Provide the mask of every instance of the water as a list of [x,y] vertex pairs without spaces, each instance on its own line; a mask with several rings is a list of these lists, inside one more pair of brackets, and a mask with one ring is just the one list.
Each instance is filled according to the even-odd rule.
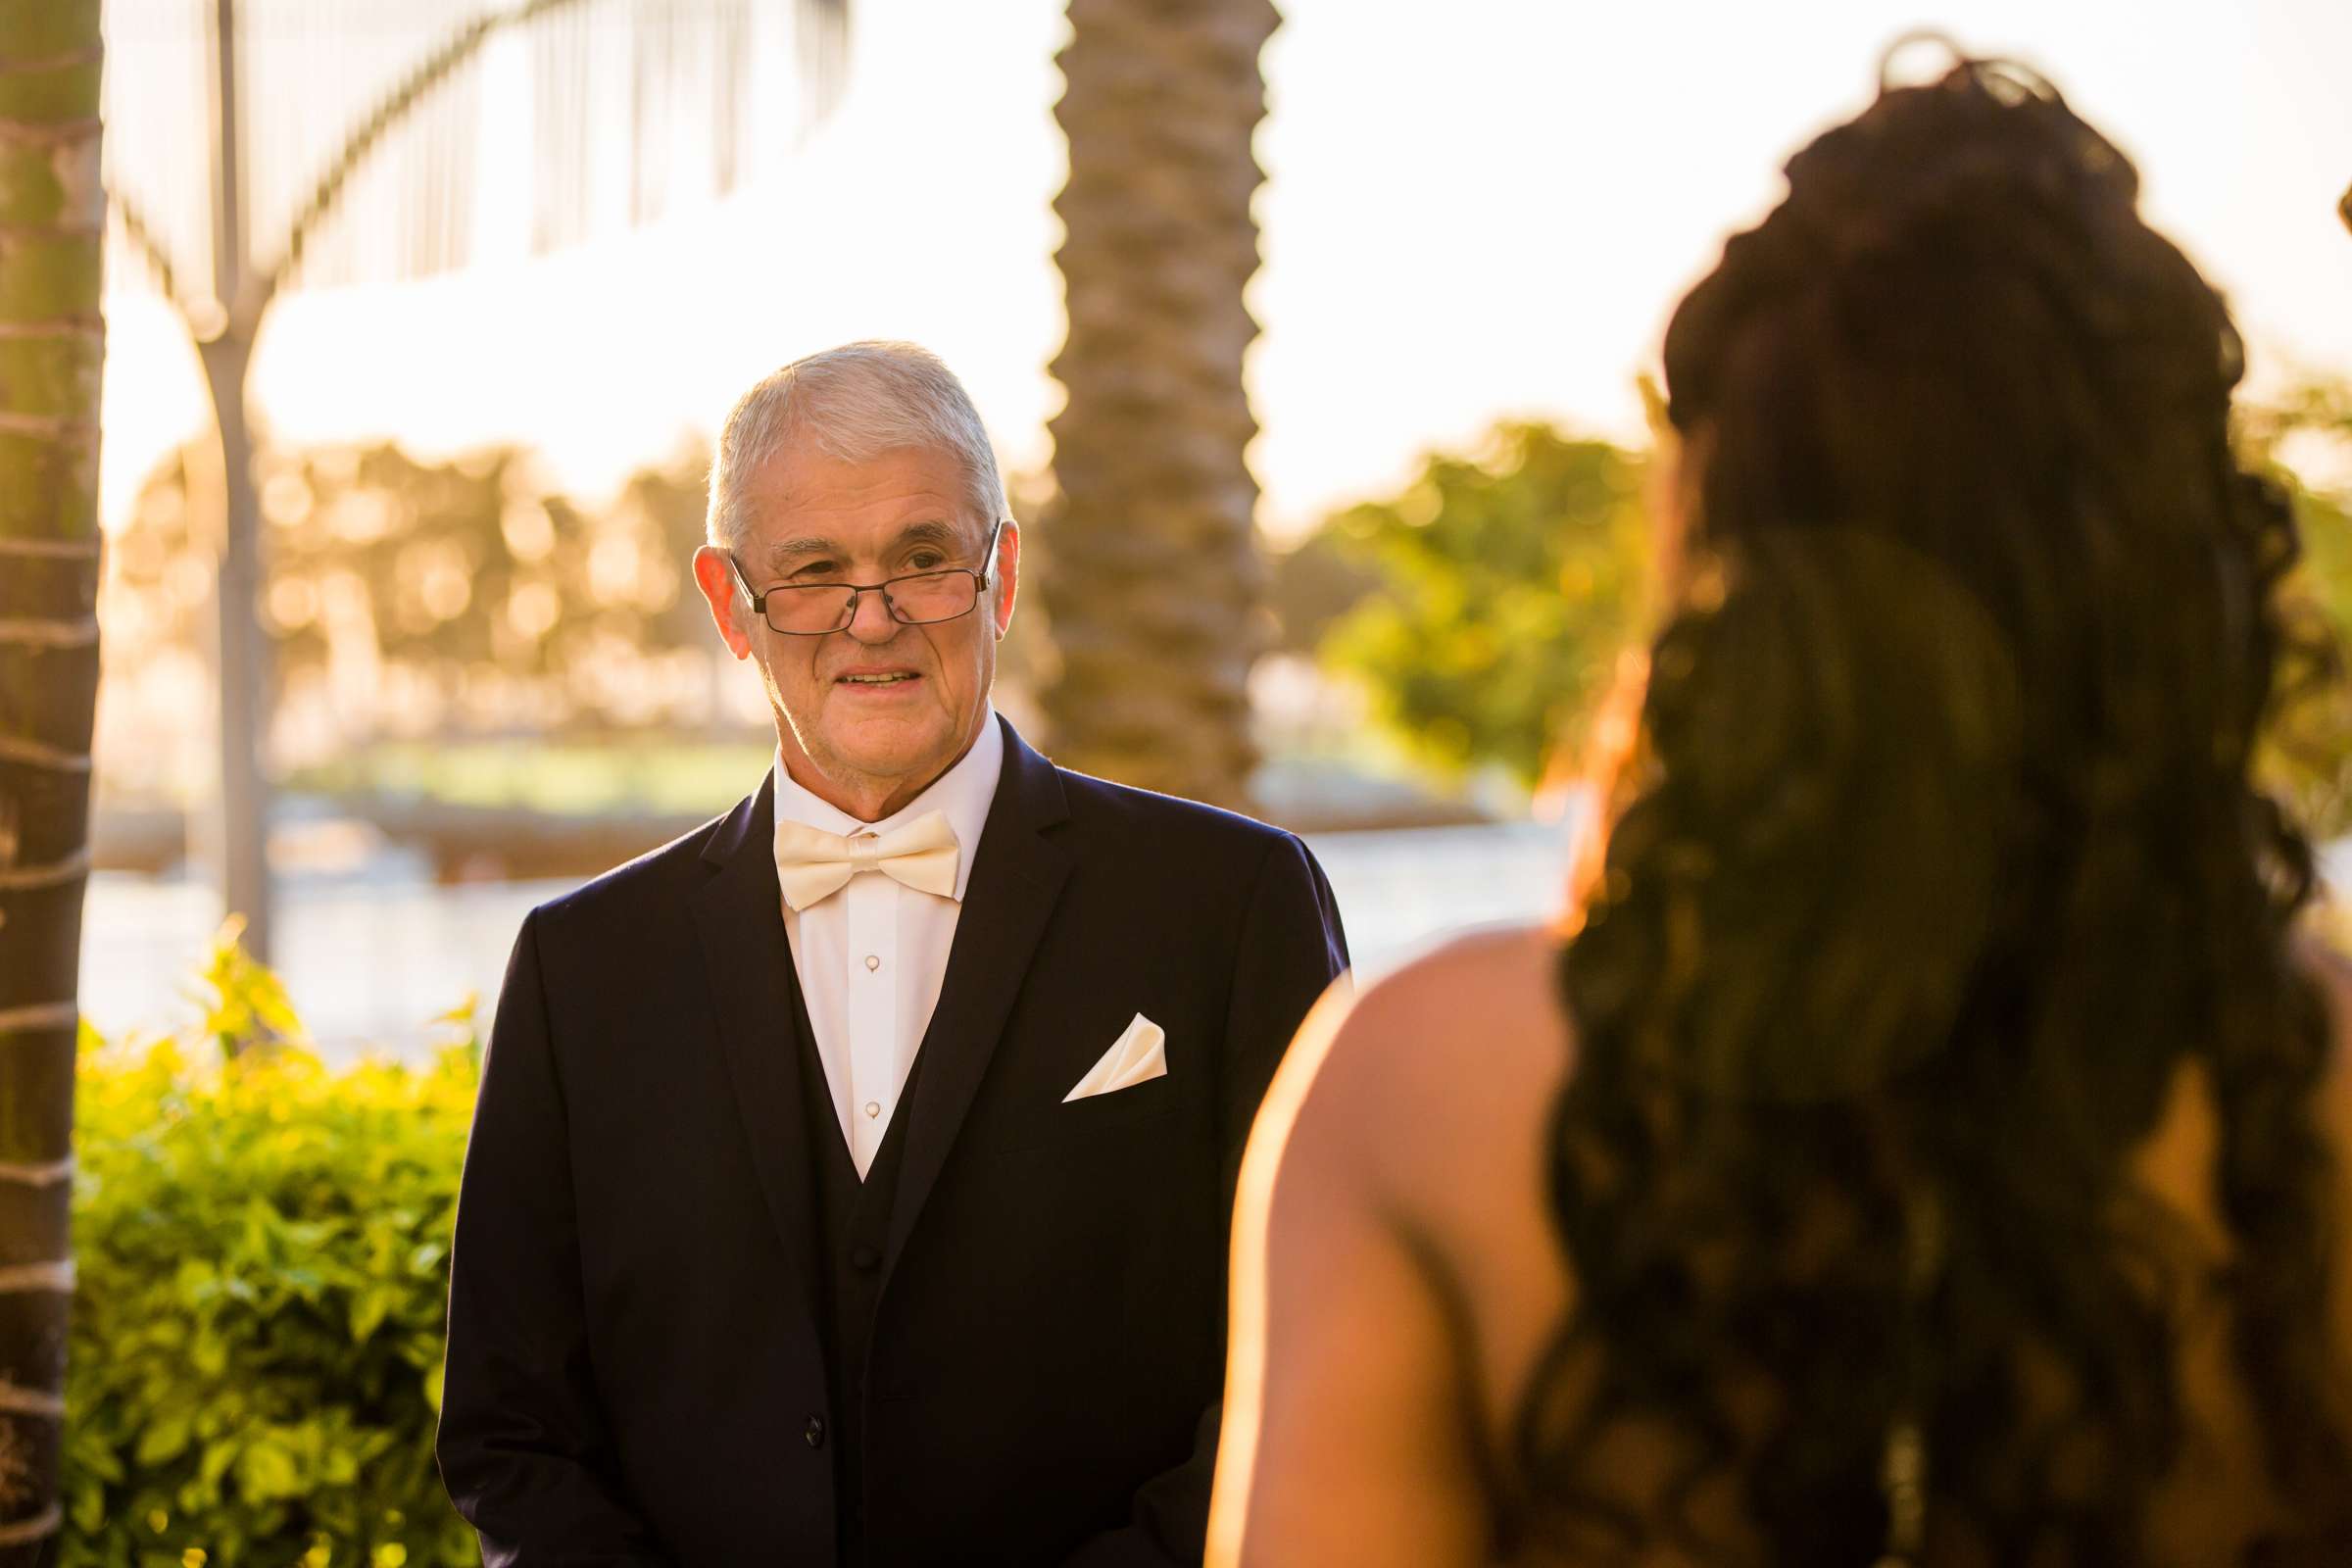
[[[429,1021],[474,994],[487,1017],[515,933],[529,908],[576,885],[577,879],[437,887],[408,858],[386,853],[345,875],[295,875],[280,882],[276,963],[293,1002],[323,1053],[339,1060],[372,1050],[414,1056],[436,1035]],[[1555,909],[1565,874],[1565,838],[1557,826],[1519,822],[1494,825],[1319,835],[1307,840],[1332,883],[1360,975],[1378,974],[1451,932],[1484,924],[1541,919]],[[109,1036],[133,1028],[154,1034],[184,1026],[200,1014],[188,994],[191,976],[219,921],[219,903],[207,885],[100,872],[91,878],[85,912],[80,986],[83,1013]]]

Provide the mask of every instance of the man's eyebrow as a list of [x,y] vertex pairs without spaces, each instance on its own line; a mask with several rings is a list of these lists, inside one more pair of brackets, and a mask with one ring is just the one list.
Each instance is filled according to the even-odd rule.
[[[775,542],[766,548],[764,559],[770,569],[782,570],[787,564],[805,558],[823,556],[846,561],[855,555],[835,540],[818,535]],[[951,523],[942,520],[926,519],[908,524],[894,537],[886,549],[893,552],[926,544],[953,550],[964,542]]]
[[900,549],[916,544],[929,544],[953,548],[962,543],[956,529],[946,521],[925,520],[912,523],[900,531],[891,548]]
[[809,536],[775,542],[768,546],[763,558],[771,567],[779,568],[786,563],[797,558],[821,555],[846,555],[837,542],[820,536]]

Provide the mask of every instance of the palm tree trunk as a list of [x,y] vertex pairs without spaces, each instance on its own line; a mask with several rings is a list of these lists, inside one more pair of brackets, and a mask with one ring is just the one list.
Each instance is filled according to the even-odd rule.
[[1254,752],[1249,734],[1248,672],[1266,640],[1261,565],[1252,522],[1257,492],[1243,454],[1256,428],[1242,386],[1243,356],[1257,332],[1241,296],[1259,260],[1250,201],[1262,178],[1250,143],[1265,107],[1258,56],[1279,21],[1270,0],[1069,0],[1072,39],[1059,56],[1067,86],[1055,112],[1070,143],[1070,177],[1055,205],[1068,233],[1057,257],[1066,283],[1068,337],[1052,368],[1067,392],[1067,408],[1052,421],[1057,490],[1043,530],[1053,568],[1040,581],[1061,669],[1044,699],[1058,761],[1133,783],[1229,806],[1244,804]]
[[52,1560],[59,1533],[58,1473],[72,1267],[68,1234],[79,926],[86,874],[91,735],[98,672],[96,487],[101,359],[100,279],[104,200],[99,177],[100,0],[0,0],[0,1568]]

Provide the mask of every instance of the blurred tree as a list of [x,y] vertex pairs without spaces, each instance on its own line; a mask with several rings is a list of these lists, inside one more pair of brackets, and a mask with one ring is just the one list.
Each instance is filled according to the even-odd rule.
[[2292,497],[2303,553],[2284,589],[2287,614],[2309,621],[2330,646],[2334,662],[2313,668],[2294,663],[2281,672],[2282,696],[2257,765],[2266,783],[2286,800],[2299,820],[2318,837],[2335,838],[2352,829],[2352,684],[2344,680],[2343,650],[2352,649],[2352,380],[2317,376],[2305,378],[2272,400],[2242,410],[2239,435],[2245,455],[2280,482]]
[[[295,765],[332,760],[352,746],[390,736],[706,727],[715,718],[711,669],[719,662],[699,597],[687,591],[683,564],[702,536],[705,456],[698,448],[631,476],[612,503],[591,510],[543,489],[528,455],[503,447],[433,465],[387,445],[268,454],[258,464],[260,506],[269,533],[262,621],[271,643],[273,741]],[[108,625],[135,634],[110,642],[118,716],[167,710],[202,637],[203,545],[188,488],[192,454],[181,454],[151,474],[113,543],[102,602]]]
[[1641,501],[1643,460],[1603,441],[1575,439],[1540,423],[1511,423],[1493,430],[1482,457],[1433,456],[1416,481],[1392,500],[1355,506],[1331,517],[1300,551],[1327,551],[1376,570],[1381,585],[1334,619],[1319,643],[1327,666],[1359,677],[1373,693],[1375,710],[1412,751],[1450,772],[1496,762],[1530,785],[1540,780],[1556,747],[1575,745],[1618,655],[1642,628],[1648,590],[1648,535]]
[[[1437,457],[1400,496],[1338,513],[1277,566],[1275,581],[1288,642],[1312,640],[1327,667],[1361,678],[1388,725],[1428,760],[1449,768],[1499,761],[1524,779],[1539,778],[1552,747],[1575,745],[1618,652],[1645,625],[1648,539],[1638,499],[1642,459],[1601,443],[1575,441],[1536,424],[1498,428],[1483,461]],[[2247,459],[2275,476],[2292,496],[2305,553],[2283,591],[2287,614],[2307,621],[2337,649],[2352,648],[2352,380],[2316,376],[2242,412],[2240,437]],[[2352,687],[2334,669],[2292,664],[2281,671],[2283,697],[2258,765],[2315,834],[2332,838],[2352,829]],[[1378,574],[1370,590],[1346,575],[1368,567]]]
[[1269,602],[1277,623],[1276,652],[1313,658],[1333,625],[1386,583],[1382,571],[1367,559],[1367,552],[1337,529],[1325,525],[1271,558],[1269,576]]
[[1069,179],[1054,204],[1067,231],[1057,257],[1066,286],[1068,336],[1053,367],[1068,397],[1052,423],[1057,494],[1044,517],[1055,569],[1039,580],[1060,667],[1043,697],[1058,760],[1129,782],[1230,806],[1242,804],[1253,758],[1248,734],[1250,667],[1266,638],[1253,516],[1256,490],[1243,454],[1255,429],[1241,380],[1244,354],[1256,333],[1242,294],[1259,260],[1250,201],[1262,178],[1250,143],[1265,107],[1257,57],[1278,22],[1271,0],[1070,0],[1071,39],[1059,56],[1067,84],[1055,112],[1069,142]]
[[[394,9],[319,5],[317,0],[200,0],[118,29],[117,124],[126,131],[108,171],[126,251],[179,314],[204,368],[219,436],[222,513],[216,606],[220,781],[214,848],[226,908],[247,918],[247,945],[266,961],[270,950],[264,739],[270,684],[260,603],[266,571],[245,386],[261,327],[274,300],[288,290],[376,271],[407,279],[455,268],[467,259],[480,145],[481,59],[493,34],[520,35],[533,118],[528,184],[534,246],[547,250],[584,238],[617,183],[632,224],[661,215],[688,145],[723,192],[742,165],[751,101],[761,95],[752,8],[743,0],[687,5],[657,0],[408,0]],[[797,0],[806,123],[829,110],[846,48],[847,0]],[[372,210],[386,243],[354,244],[352,209]],[[312,136],[321,116],[354,125],[338,142],[320,146]],[[371,66],[403,46],[415,51],[404,73],[386,79]],[[209,132],[209,168],[192,179],[184,149]],[[627,137],[598,136],[598,120],[627,120]],[[201,59],[207,78],[190,94],[189,63]]]
[[99,0],[0,0],[0,1565],[35,1564],[51,1554],[61,1523],[58,1493],[68,1318],[74,1281],[68,1231],[79,933],[86,877],[90,751],[99,663],[94,610],[100,552],[96,509],[104,194],[99,175],[101,47]]

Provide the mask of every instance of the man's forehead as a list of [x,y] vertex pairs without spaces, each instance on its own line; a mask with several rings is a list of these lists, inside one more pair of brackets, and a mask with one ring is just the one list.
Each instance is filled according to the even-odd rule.
[[967,483],[963,467],[954,453],[928,446],[893,447],[858,460],[838,458],[805,441],[785,441],[752,470],[747,489],[782,507],[797,509],[829,509],[887,502],[895,497],[937,496],[961,501]]
[[966,521],[971,505],[965,474],[952,455],[917,448],[894,449],[862,462],[849,462],[803,449],[788,448],[759,466],[744,487],[755,517],[785,527],[808,521],[831,526],[856,525],[861,532],[932,517],[952,522]]

